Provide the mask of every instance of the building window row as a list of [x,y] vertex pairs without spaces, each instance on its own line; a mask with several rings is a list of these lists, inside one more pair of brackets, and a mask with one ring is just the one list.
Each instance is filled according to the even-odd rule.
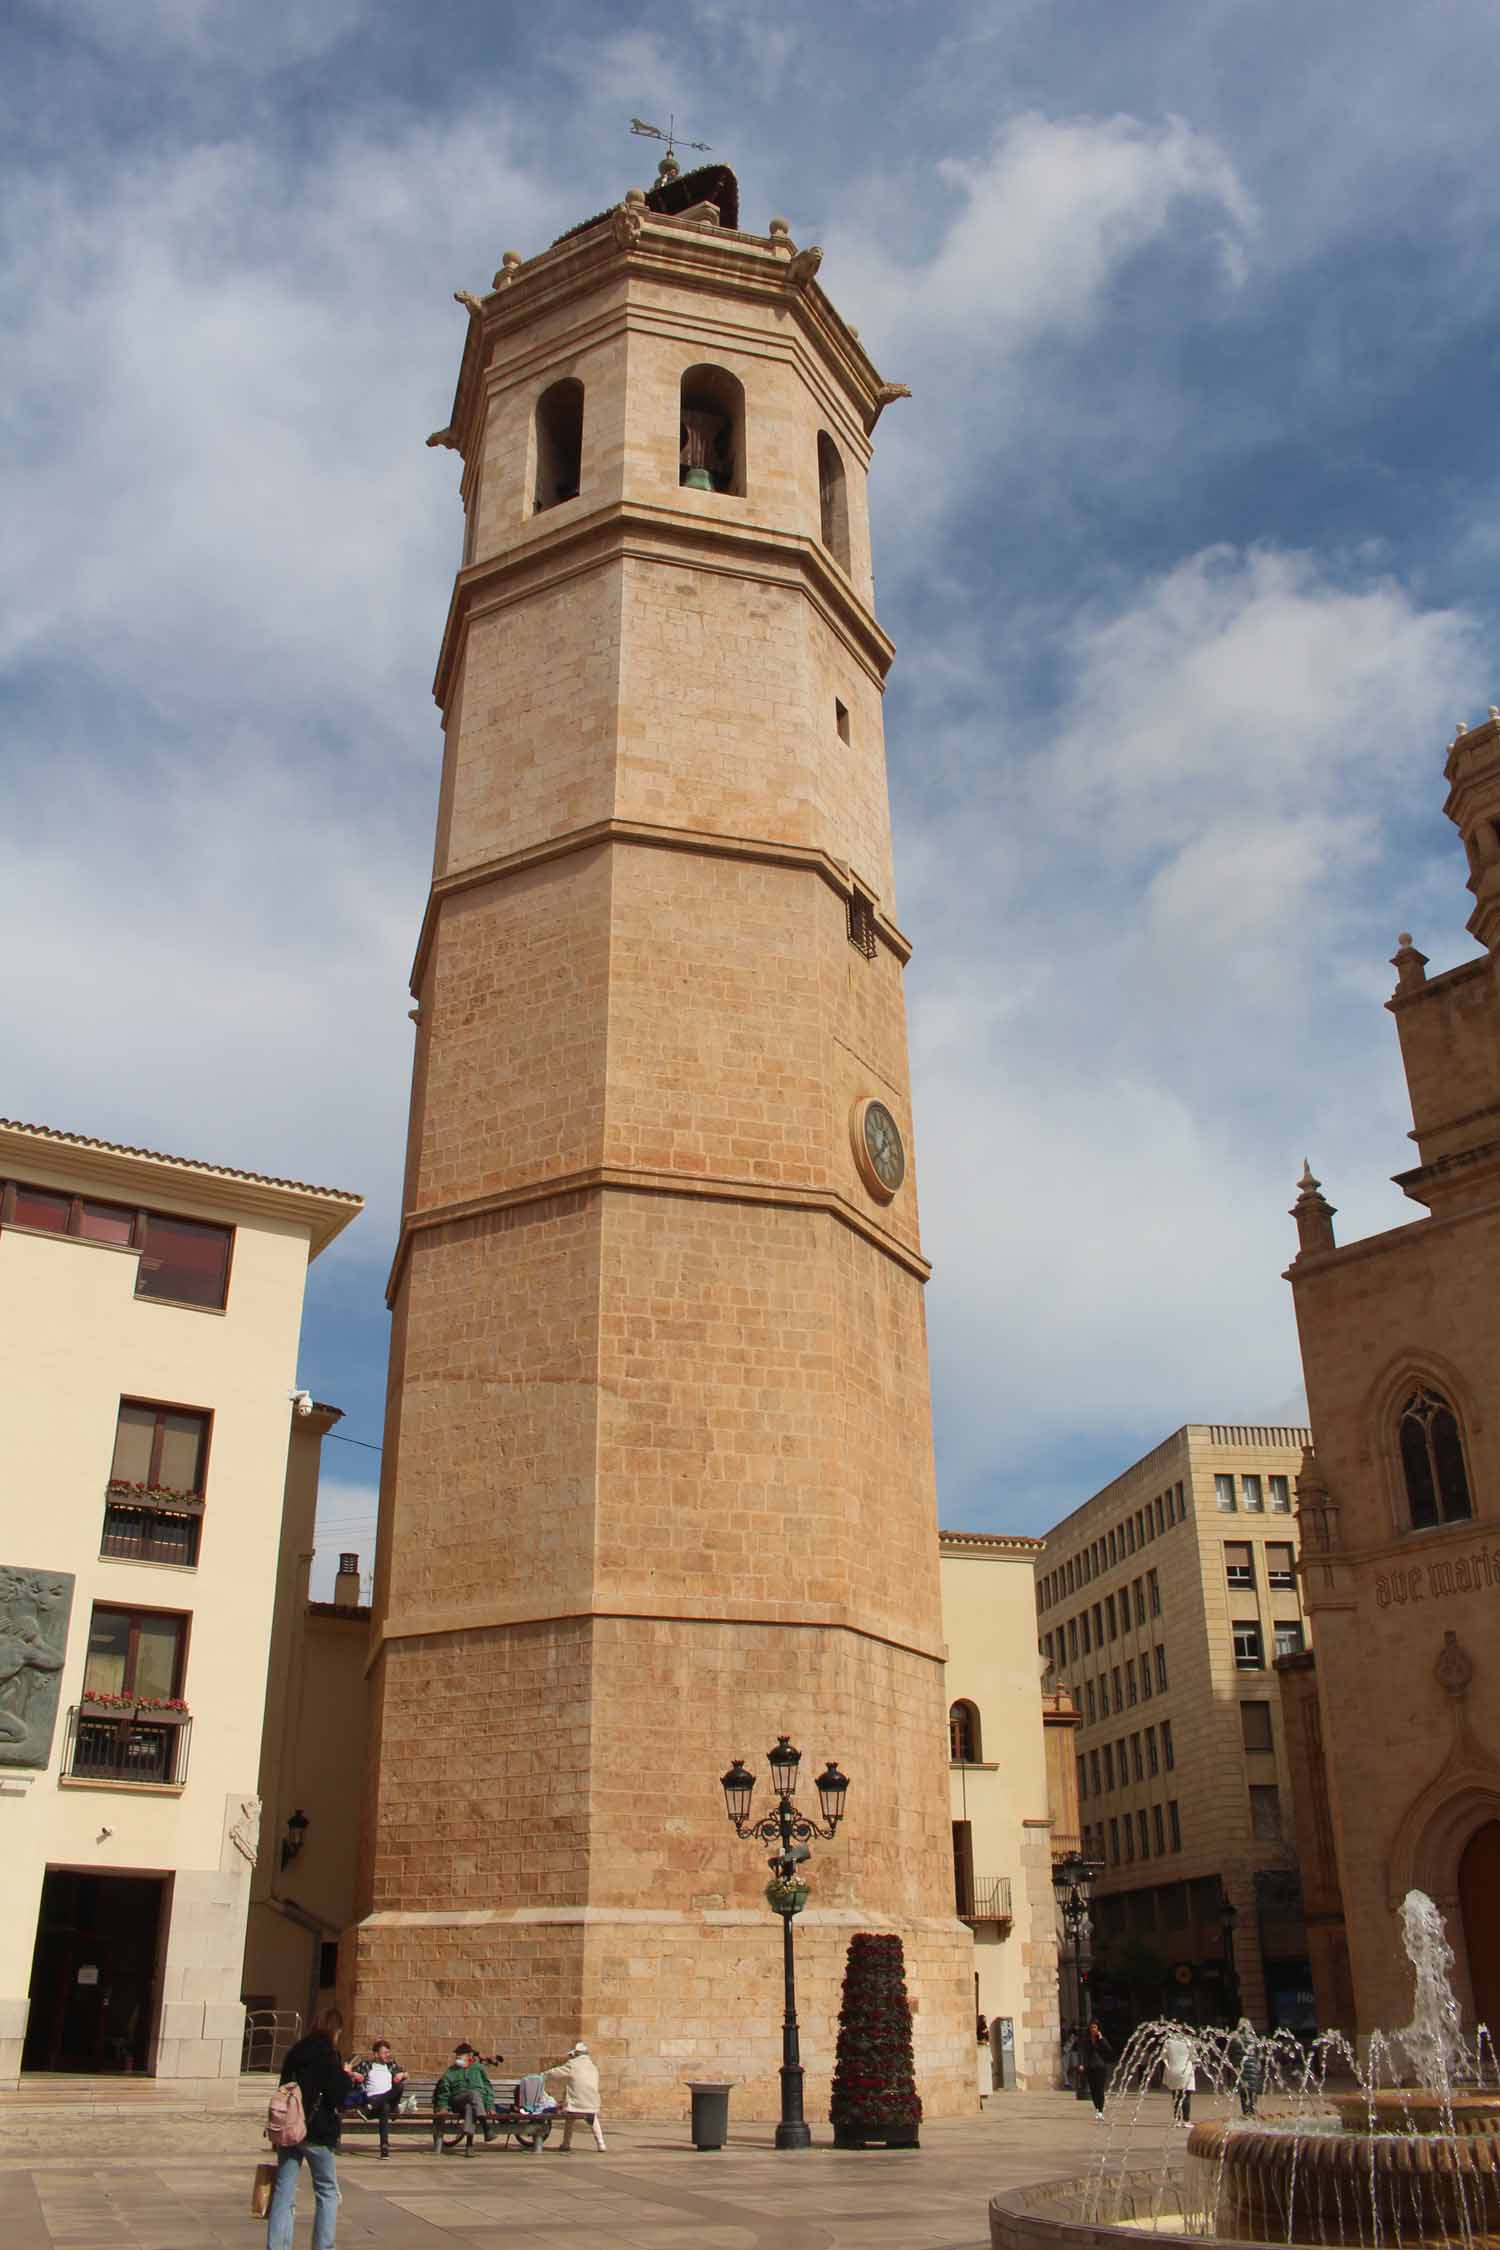
[[[700,363],[685,370],[680,378],[678,424],[678,483],[683,488],[744,497],[747,492],[746,437],[746,393],[741,379],[723,367]],[[534,413],[532,502],[536,514],[579,496],[584,478],[585,388],[580,380],[566,376],[551,383],[538,395]],[[827,431],[818,432],[816,449],[820,543],[847,574],[851,566],[846,468],[838,446]]]
[[[1295,1548],[1291,1542],[1267,1541],[1263,1550],[1267,1586],[1275,1590],[1295,1590],[1297,1582]],[[1247,1541],[1225,1541],[1224,1548],[1226,1584],[1232,1589],[1253,1589],[1256,1583],[1254,1543]]]
[[1153,1567],[1126,1586],[1041,1637],[1040,1648],[1050,1664],[1058,1666],[1089,1655],[1134,1626],[1138,1630],[1163,1613],[1158,1571]]
[[1124,1518],[1120,1524],[1090,1541],[1079,1553],[1042,1574],[1037,1583],[1038,1610],[1049,1609],[1141,1551],[1149,1543],[1187,1515],[1187,1502],[1183,1483],[1179,1481]]
[[1182,1833],[1178,1800],[1170,1800],[1083,1826],[1085,1855],[1112,1868],[1182,1851]]
[[1291,1509],[1291,1480],[1285,1475],[1244,1474],[1237,1479],[1233,1473],[1218,1473],[1214,1479],[1216,1508],[1222,1513],[1235,1513],[1242,1507],[1248,1513],[1289,1513]]
[[11,1180],[0,1185],[0,1228],[66,1236],[138,1252],[135,1296],[201,1309],[222,1310],[226,1302],[233,1236],[232,1228]]
[[[1235,1669],[1242,1671],[1264,1669],[1266,1662],[1262,1629],[1258,1619],[1237,1619],[1231,1622]],[[1299,1654],[1305,1646],[1303,1625],[1300,1620],[1277,1621],[1272,1625],[1273,1659]]]
[[1161,1770],[1174,1771],[1175,1759],[1171,1722],[1166,1720],[1076,1755],[1076,1766],[1081,1802],[1157,1776]]

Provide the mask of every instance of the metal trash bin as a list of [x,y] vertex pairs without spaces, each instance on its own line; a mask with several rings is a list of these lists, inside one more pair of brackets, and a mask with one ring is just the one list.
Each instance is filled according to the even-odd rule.
[[700,2150],[716,2150],[724,2147],[727,2137],[729,2092],[734,2081],[728,2082],[687,2082],[691,2097],[691,2134],[693,2146]]

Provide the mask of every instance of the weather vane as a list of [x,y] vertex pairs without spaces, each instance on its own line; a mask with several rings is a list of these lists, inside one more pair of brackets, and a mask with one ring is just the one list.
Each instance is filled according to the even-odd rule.
[[[665,130],[634,117],[629,126],[632,134],[666,142],[666,154],[662,161],[661,170],[666,177],[674,176],[678,169],[674,151],[676,145],[675,114],[669,113],[669,127]],[[696,151],[707,152],[712,144],[683,140],[680,145]]]

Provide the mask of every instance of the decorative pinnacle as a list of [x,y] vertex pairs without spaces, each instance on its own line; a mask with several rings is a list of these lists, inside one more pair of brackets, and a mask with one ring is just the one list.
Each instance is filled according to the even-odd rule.
[[1297,1184],[1300,1193],[1311,1196],[1319,1189],[1321,1182],[1311,1174],[1309,1159],[1305,1155],[1302,1171]]
[[1311,1172],[1309,1160],[1305,1156],[1297,1196],[1291,1213],[1297,1224],[1299,1253],[1330,1251],[1336,1247],[1333,1226],[1334,1209],[1320,1193],[1321,1183]]

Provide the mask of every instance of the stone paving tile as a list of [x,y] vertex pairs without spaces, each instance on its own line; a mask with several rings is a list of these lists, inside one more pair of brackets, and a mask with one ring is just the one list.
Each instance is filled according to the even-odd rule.
[[[769,2124],[736,2122],[730,2145],[722,2152],[694,2152],[683,2124],[613,2126],[610,2152],[548,2150],[539,2158],[493,2147],[469,2162],[401,2149],[384,2165],[358,2145],[342,2155],[339,2250],[672,2250],[971,2250],[985,2250],[988,2197],[1006,2186],[1083,2172],[1125,2137],[1096,2127],[1090,2111],[1061,2094],[1011,2096],[975,2119],[927,2126],[918,2152],[841,2152],[824,2143],[804,2153],[775,2153]],[[259,2109],[190,2119],[143,2109],[127,2120],[51,2117],[18,2114],[19,2141],[0,2096],[0,2250],[262,2250],[265,2224],[248,2216],[253,2165],[265,2155]],[[1135,2128],[1138,2153],[1176,2152],[1161,2097],[1151,2096]],[[305,2250],[311,2223],[310,2181],[299,2196],[298,2250]]]

